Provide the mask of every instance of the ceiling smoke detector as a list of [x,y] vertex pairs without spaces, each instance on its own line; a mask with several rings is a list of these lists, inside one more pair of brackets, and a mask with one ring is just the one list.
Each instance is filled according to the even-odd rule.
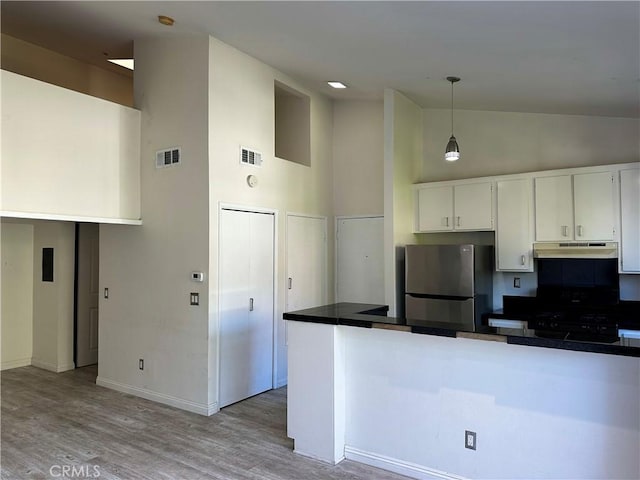
[[168,16],[163,15],[159,15],[158,18],[159,23],[160,23],[166,26],[173,26],[175,22],[176,21],[172,18]]

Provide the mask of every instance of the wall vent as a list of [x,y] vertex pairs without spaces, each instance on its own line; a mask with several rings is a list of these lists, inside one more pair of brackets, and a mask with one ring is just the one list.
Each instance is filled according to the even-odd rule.
[[156,152],[156,168],[162,168],[167,167],[181,163],[181,150],[177,147],[168,149],[162,150]]
[[262,155],[260,152],[243,147],[240,147],[240,163],[242,164],[256,166],[261,166],[262,162]]

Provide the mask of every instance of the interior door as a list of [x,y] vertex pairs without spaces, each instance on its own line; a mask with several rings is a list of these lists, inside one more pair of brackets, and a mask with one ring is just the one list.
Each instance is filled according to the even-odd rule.
[[81,367],[96,364],[98,360],[98,326],[99,316],[98,312],[99,252],[99,225],[82,223],[78,225],[77,248],[77,289],[76,314],[75,367]]
[[338,302],[349,302],[379,304],[385,304],[384,279],[384,217],[341,218],[337,220],[336,243],[337,270],[336,277],[336,298]]
[[274,264],[274,216],[269,214],[223,209],[220,213],[220,350],[219,405],[223,407],[270,389],[273,385],[273,326],[274,286],[273,280]]
[[289,214],[287,218],[287,300],[286,311],[292,311],[321,305],[327,302],[327,286],[326,217],[309,217]]

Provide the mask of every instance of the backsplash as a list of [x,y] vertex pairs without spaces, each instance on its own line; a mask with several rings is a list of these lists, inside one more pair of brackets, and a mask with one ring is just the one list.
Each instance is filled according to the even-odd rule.
[[619,279],[620,281],[620,296],[621,300],[631,300],[640,301],[640,275],[620,275]]
[[[503,308],[503,295],[529,296],[533,297],[536,296],[537,284],[537,272],[493,272],[493,301],[495,310]],[[519,288],[514,287],[514,279],[519,279],[520,284]]]
[[[493,301],[495,310],[503,308],[503,295],[529,296],[536,297],[537,283],[537,272],[528,273],[494,272],[493,281]],[[620,300],[629,300],[640,301],[640,275],[620,275]],[[514,278],[520,278],[520,288],[514,288]]]

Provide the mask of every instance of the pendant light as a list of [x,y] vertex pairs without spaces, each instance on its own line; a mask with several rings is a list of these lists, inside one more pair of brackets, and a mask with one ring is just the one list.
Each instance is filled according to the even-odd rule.
[[445,78],[451,83],[451,136],[447,144],[445,152],[445,160],[451,162],[456,161],[460,158],[460,154],[459,147],[457,143],[456,139],[453,133],[453,84],[461,80],[457,77],[450,76]]

